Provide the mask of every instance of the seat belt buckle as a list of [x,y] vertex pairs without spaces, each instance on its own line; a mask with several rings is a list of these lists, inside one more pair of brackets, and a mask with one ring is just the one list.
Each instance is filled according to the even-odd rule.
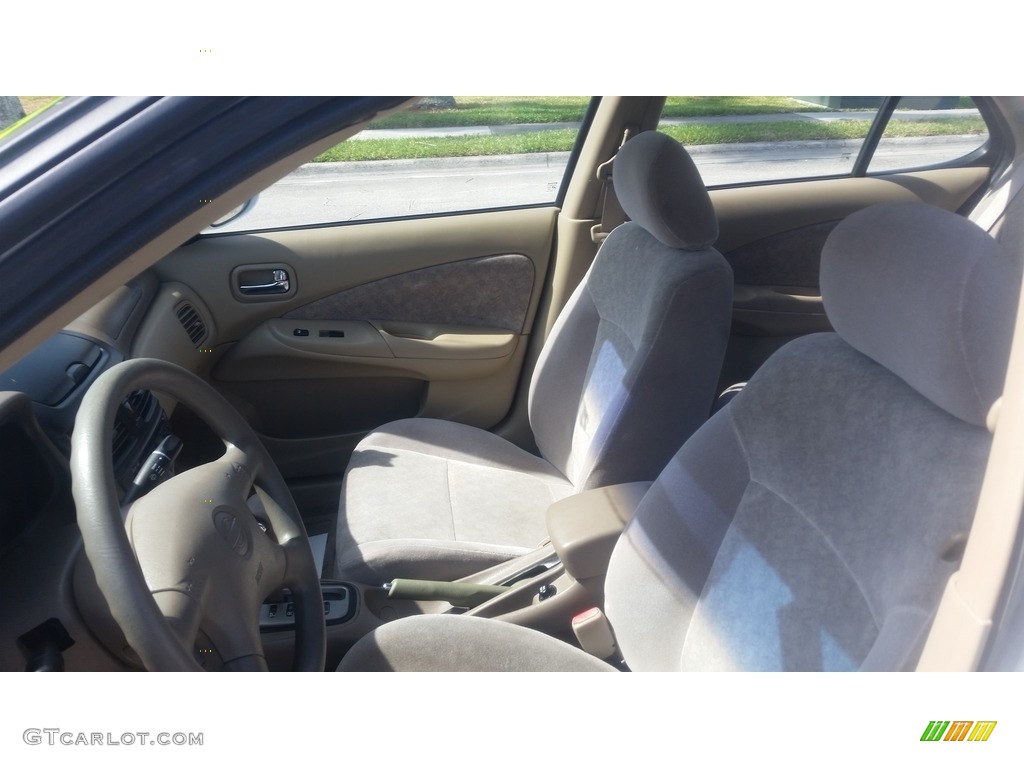
[[574,616],[571,622],[572,629],[581,648],[588,653],[600,659],[606,659],[618,654],[618,648],[610,625],[601,609],[596,606]]

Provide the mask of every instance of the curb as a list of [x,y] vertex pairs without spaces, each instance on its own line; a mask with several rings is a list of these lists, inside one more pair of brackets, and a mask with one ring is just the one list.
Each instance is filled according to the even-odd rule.
[[[392,173],[417,170],[421,171],[434,169],[450,171],[456,169],[528,167],[550,167],[565,166],[569,161],[570,152],[528,154],[388,160],[306,163],[292,172],[291,176],[337,175],[345,169],[362,173],[383,172]],[[779,142],[752,142],[686,146],[691,156],[702,157],[741,152],[765,151],[770,148],[782,150],[818,149],[858,152],[864,141],[860,139],[829,139]],[[903,137],[886,140],[908,146],[940,143],[945,140],[962,140],[962,134],[936,137]]]

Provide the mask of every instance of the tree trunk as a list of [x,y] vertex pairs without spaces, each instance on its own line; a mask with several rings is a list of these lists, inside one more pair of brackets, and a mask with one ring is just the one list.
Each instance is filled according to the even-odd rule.
[[0,96],[0,131],[16,122],[26,115],[17,96]]

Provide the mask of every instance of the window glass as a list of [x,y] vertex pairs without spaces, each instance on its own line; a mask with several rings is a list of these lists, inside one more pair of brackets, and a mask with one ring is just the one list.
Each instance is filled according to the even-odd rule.
[[[667,101],[659,129],[686,145],[709,187],[732,184],[843,175],[850,173],[883,100],[881,96],[801,96],[797,97],[673,97]],[[985,123],[970,97],[914,97],[901,97],[868,164],[869,174],[929,167],[961,159],[983,145],[989,137]]]
[[970,97],[901,97],[869,164],[869,173],[926,167],[954,161],[967,155],[981,147],[989,139],[986,125]]
[[209,231],[222,232],[412,216],[551,203],[555,202],[569,158],[590,100],[586,97],[509,97],[457,96],[423,98],[406,110],[372,121],[364,131],[327,151],[262,192],[257,203],[245,215]]
[[687,146],[708,186],[849,174],[881,103],[881,97],[728,97],[668,97],[658,129]]

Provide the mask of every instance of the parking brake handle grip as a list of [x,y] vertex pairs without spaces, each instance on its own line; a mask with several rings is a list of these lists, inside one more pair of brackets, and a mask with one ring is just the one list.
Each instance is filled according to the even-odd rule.
[[410,579],[396,579],[384,585],[384,588],[389,590],[388,597],[393,599],[434,600],[446,601],[457,607],[473,608],[508,590],[509,586],[455,582],[450,582]]

